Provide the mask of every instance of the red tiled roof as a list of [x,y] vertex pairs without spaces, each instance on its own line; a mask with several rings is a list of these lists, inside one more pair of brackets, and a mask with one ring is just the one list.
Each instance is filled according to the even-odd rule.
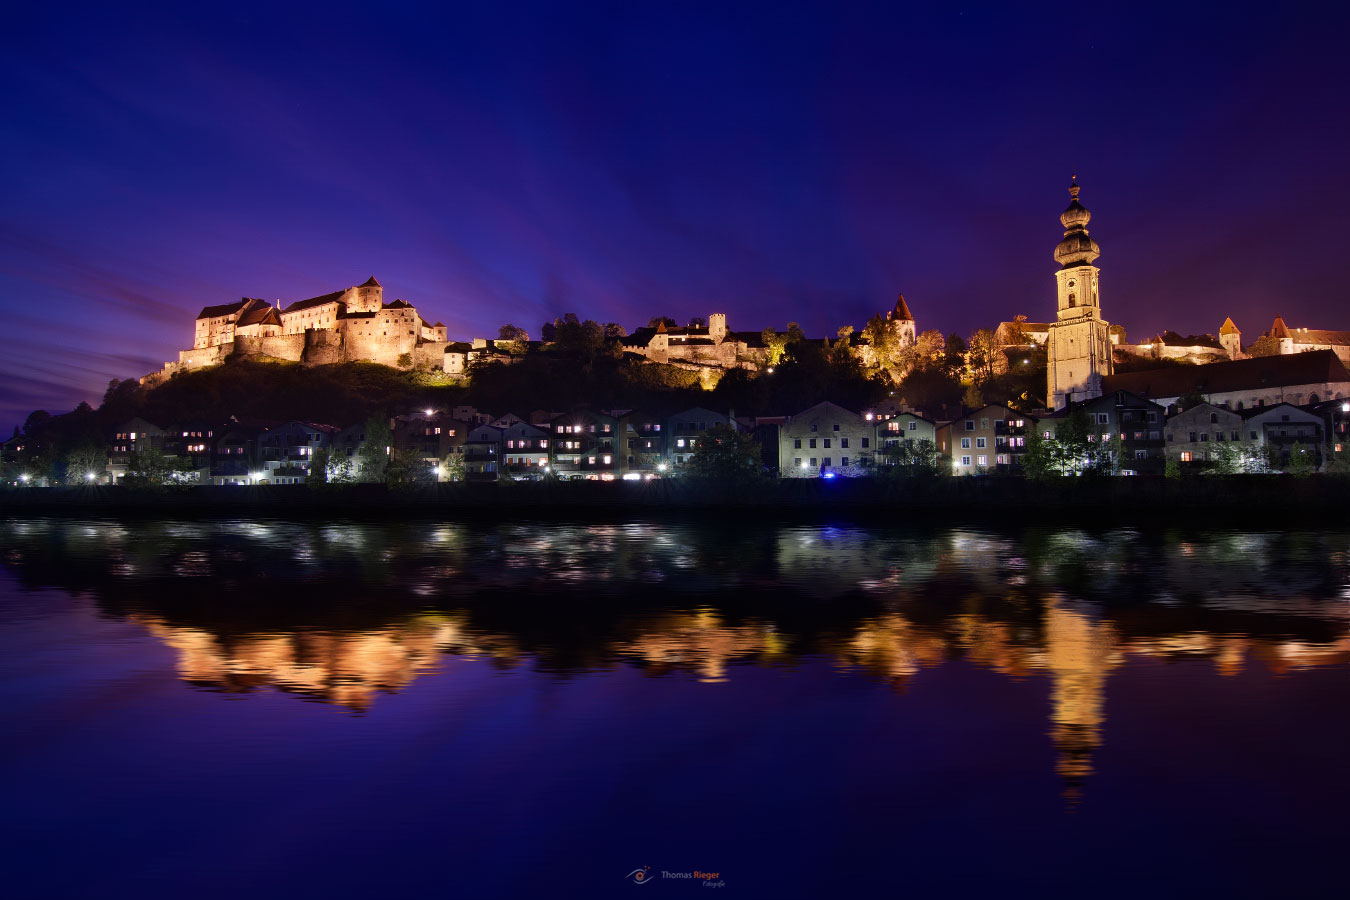
[[300,311],[338,301],[346,291],[338,291],[308,299],[295,302],[286,307],[282,312],[285,313]]
[[238,311],[248,304],[251,298],[246,297],[235,303],[204,307],[198,315],[196,319],[222,317]]

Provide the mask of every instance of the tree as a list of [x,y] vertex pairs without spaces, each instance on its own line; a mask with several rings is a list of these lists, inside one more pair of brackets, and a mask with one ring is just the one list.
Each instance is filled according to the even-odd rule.
[[761,337],[767,351],[766,356],[768,365],[772,367],[780,364],[786,349],[787,337],[778,333],[771,326],[762,330]]
[[1034,433],[1027,438],[1022,460],[1023,470],[1027,477],[1040,479],[1067,475],[1094,476],[1114,474],[1118,466],[1119,442],[1117,434],[1104,438],[1096,433],[1088,415],[1082,408],[1075,408],[1060,422],[1052,438],[1046,439],[1042,434]]
[[652,328],[657,328],[663,325],[667,328],[677,327],[677,323],[674,318],[667,316],[654,316],[649,319],[647,327]]
[[945,349],[944,366],[949,374],[959,379],[965,367],[965,355],[968,349],[966,342],[962,336],[956,333],[947,336],[945,343]]
[[316,485],[327,484],[329,477],[329,468],[330,450],[324,446],[315,450],[311,458],[305,480],[306,485]]
[[935,443],[927,439],[906,439],[885,447],[880,452],[883,464],[880,473],[894,477],[931,477],[942,473],[940,457]]
[[501,326],[498,331],[498,339],[507,341],[518,342],[528,342],[530,339],[529,333],[523,328],[509,323]]
[[92,479],[87,479],[90,473],[94,474],[96,479],[101,478],[105,475],[108,456],[107,450],[104,446],[91,442],[83,442],[71,450],[66,456],[67,481],[71,483],[82,483]]
[[694,316],[689,320],[688,327],[691,328],[701,328],[706,327],[706,318],[699,316]]
[[358,456],[360,462],[359,473],[360,481],[368,483],[384,483],[387,477],[392,449],[392,432],[385,416],[377,415],[369,418],[365,424],[365,439]]
[[466,469],[463,455],[451,452],[441,461],[442,479],[451,482],[461,482],[465,480]]
[[555,349],[559,352],[575,356],[587,362],[593,362],[605,346],[605,333],[603,328],[592,320],[580,321],[575,313],[569,312],[560,319],[555,321]]
[[1286,470],[1292,475],[1300,478],[1310,476],[1316,470],[1316,451],[1315,447],[1311,449],[1303,446],[1301,442],[1295,441],[1290,450],[1290,456]]
[[1280,355],[1280,349],[1279,340],[1270,335],[1264,334],[1246,348],[1247,354],[1253,357],[1262,357]]
[[556,325],[552,322],[544,322],[541,327],[541,338],[546,343],[553,343],[556,339]]
[[969,365],[976,384],[986,384],[992,380],[996,373],[999,350],[998,343],[993,333],[987,329],[979,329],[972,334],[969,344]]
[[1198,391],[1192,390],[1178,397],[1177,403],[1178,411],[1184,411],[1207,402],[1205,396]]
[[971,384],[967,388],[962,398],[962,402],[964,406],[972,410],[982,408],[985,404],[983,396],[980,390],[975,384]]
[[758,477],[761,473],[761,451],[758,442],[750,435],[741,432],[730,425],[720,424],[707,429],[696,439],[694,452],[684,464],[684,473],[690,477],[729,483]]
[[606,340],[614,341],[626,337],[628,333],[625,327],[618,323],[611,322],[604,325],[603,329]]
[[170,458],[154,447],[147,447],[128,455],[127,472],[121,483],[127,487],[156,488],[168,485],[177,480],[186,470],[186,465],[175,458]]

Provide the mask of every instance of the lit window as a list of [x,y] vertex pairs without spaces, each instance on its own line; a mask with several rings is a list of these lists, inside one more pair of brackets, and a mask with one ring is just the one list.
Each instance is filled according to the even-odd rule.
[[988,459],[987,455],[978,455],[977,458],[977,465],[983,467],[987,467],[988,463]]
[[1192,453],[1189,451],[1182,451],[1180,458],[1182,462],[1192,462]]

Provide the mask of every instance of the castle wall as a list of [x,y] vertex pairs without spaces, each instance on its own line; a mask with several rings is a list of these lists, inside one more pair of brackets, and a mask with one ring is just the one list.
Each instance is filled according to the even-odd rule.
[[267,357],[295,362],[302,361],[305,345],[305,334],[290,334],[266,337],[237,337],[231,345],[225,345],[228,349],[225,355],[255,356]]
[[414,368],[432,370],[442,370],[444,366],[446,357],[445,351],[445,344],[441,342],[424,342],[417,345],[412,352]]

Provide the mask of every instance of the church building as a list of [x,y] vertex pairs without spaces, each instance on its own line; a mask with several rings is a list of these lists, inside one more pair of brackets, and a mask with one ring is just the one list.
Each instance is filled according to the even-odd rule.
[[1057,320],[1048,324],[1047,406],[1051,409],[1060,409],[1071,403],[1102,396],[1102,378],[1113,372],[1112,349],[1108,322],[1102,318],[1099,296],[1098,269],[1093,263],[1100,256],[1100,247],[1089,235],[1087,227],[1091,214],[1078,200],[1079,189],[1075,176],[1069,189],[1072,201],[1059,218],[1065,229],[1063,238],[1055,248],[1054,257],[1061,267],[1057,274]]

